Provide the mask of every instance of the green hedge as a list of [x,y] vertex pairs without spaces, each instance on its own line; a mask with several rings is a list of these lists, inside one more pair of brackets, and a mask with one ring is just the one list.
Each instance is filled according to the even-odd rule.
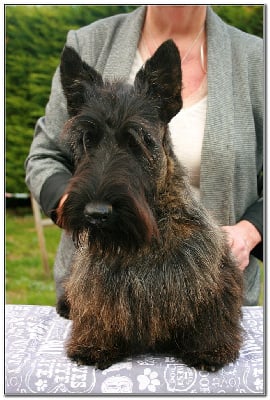
[[128,11],[132,7],[118,6],[6,6],[6,191],[14,193],[28,191],[24,182],[25,175],[24,162],[29,150],[33,135],[35,123],[38,117],[44,114],[44,110],[49,96],[52,76],[59,61],[60,54],[66,39],[66,35],[68,31],[90,23],[98,19],[122,12]]
[[[59,5],[53,6],[18,6],[6,5],[5,11],[6,17],[6,191],[15,193],[28,191],[24,182],[24,162],[29,150],[33,135],[35,122],[39,116],[43,115],[50,91],[51,79],[59,60],[60,53],[66,40],[66,35],[68,31],[90,23],[96,20],[111,15],[131,11],[135,6],[63,6]],[[263,24],[263,6],[214,6],[214,8],[224,20],[246,31],[262,36]]]
[[256,5],[251,6],[247,5],[243,6],[230,6],[225,5],[221,6],[212,6],[213,10],[227,23],[236,27],[244,31],[258,36],[263,38],[264,7],[261,5],[255,6]]

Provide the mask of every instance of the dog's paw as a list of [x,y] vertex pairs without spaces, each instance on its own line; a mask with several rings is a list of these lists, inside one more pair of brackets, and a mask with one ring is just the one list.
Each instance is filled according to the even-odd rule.
[[215,372],[222,368],[225,365],[223,364],[215,364],[217,365],[204,363],[200,363],[192,366],[196,367],[195,368],[201,371]]
[[79,365],[85,365],[92,366],[98,369],[103,370],[107,369],[113,364],[119,361],[122,359],[115,354],[111,354],[110,350],[102,350],[94,348],[88,348],[80,351],[69,348],[67,350],[67,354],[70,359],[75,362]]
[[182,361],[190,367],[193,367],[197,369],[202,371],[215,372],[219,370],[227,364],[233,362],[237,359],[238,355],[238,351],[231,352],[227,352],[220,348],[212,351],[198,352],[194,352],[186,353],[182,355]]
[[222,368],[224,366],[223,362],[222,364],[214,363],[209,363],[204,360],[196,359],[198,360],[193,359],[190,357],[182,357],[182,361],[189,367],[193,367],[197,369],[198,370],[202,371],[215,372]]
[[69,349],[67,352],[68,357],[79,365],[86,365],[93,366],[98,369],[103,370],[111,366],[114,362],[110,357],[108,353],[109,352],[98,350],[100,349],[86,349],[83,351],[73,351]]
[[62,317],[69,319],[70,313],[70,307],[69,303],[66,299],[65,296],[60,297],[57,302],[56,309],[57,313]]
[[77,363],[77,365],[90,365],[94,366],[95,364],[95,362],[89,357],[83,354],[79,353],[70,353],[69,351],[68,356],[70,359],[72,361]]

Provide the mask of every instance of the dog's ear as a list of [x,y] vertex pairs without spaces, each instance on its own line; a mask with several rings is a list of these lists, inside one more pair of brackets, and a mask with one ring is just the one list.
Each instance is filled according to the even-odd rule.
[[160,106],[160,117],[166,124],[179,112],[182,107],[182,100],[181,93],[182,83],[181,62],[178,49],[172,40],[167,40],[158,48],[154,54],[138,72],[135,78],[134,86],[137,91],[159,100]]
[[73,116],[77,114],[86,100],[86,95],[92,85],[96,85],[101,86],[103,83],[101,75],[82,60],[75,50],[71,47],[65,46],[61,55],[60,74],[63,90],[67,100],[68,115]]

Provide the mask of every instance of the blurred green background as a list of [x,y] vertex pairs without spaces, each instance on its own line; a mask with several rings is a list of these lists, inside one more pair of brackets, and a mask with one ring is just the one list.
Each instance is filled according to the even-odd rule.
[[[32,139],[34,126],[37,119],[44,114],[44,109],[49,97],[52,76],[59,61],[60,54],[66,39],[67,30],[74,29],[110,15],[129,11],[136,7],[126,6],[14,6],[8,5],[6,9],[6,192],[27,192],[24,180],[24,164]],[[263,6],[213,6],[214,10],[227,22],[245,31],[263,37]]]
[[[5,134],[6,142],[5,154],[6,158],[6,192],[13,193],[28,193],[24,180],[25,175],[24,164],[31,143],[36,120],[43,114],[49,96],[52,76],[59,61],[60,54],[66,39],[66,35],[68,31],[114,14],[131,12],[136,6],[86,5],[45,5],[41,6],[33,5],[5,5],[6,61],[6,130]],[[37,238],[31,209],[27,203],[23,208],[19,202],[7,203],[9,206],[6,213],[6,298],[7,303],[27,304],[40,304],[55,305],[55,299],[53,273],[48,277],[43,272]],[[213,6],[213,8],[223,20],[247,32],[263,37],[263,27],[264,7],[260,5]],[[46,243],[51,270],[61,231],[55,226],[45,228]]]

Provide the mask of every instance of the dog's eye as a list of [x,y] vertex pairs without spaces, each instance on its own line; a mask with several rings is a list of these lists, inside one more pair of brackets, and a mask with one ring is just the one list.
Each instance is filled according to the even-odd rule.
[[138,153],[141,151],[141,142],[140,138],[137,134],[136,132],[132,131],[133,132],[128,132],[128,138],[127,143],[129,147],[133,152]]
[[150,162],[152,158],[151,153],[151,148],[154,144],[154,143],[150,135],[147,135],[147,133],[143,131],[144,130],[140,128],[135,130],[131,129],[128,133],[128,142],[127,142],[129,147],[133,153],[134,154],[138,156],[143,156]]
[[83,145],[83,147],[85,152],[91,148],[91,142],[90,137],[88,132],[84,132],[82,139]]
[[152,135],[148,132],[144,132],[146,131],[142,130],[142,134],[143,138],[144,141],[148,148],[149,147],[154,146],[155,144],[155,140],[154,142]]
[[136,129],[136,134],[138,137],[140,142],[145,146],[150,149],[151,149],[155,146],[155,142],[151,134],[143,129],[142,127],[138,127],[140,128]]
[[82,128],[82,141],[84,150],[86,151],[98,145],[102,137],[101,133],[97,126],[93,123],[90,123],[86,124],[86,122]]

